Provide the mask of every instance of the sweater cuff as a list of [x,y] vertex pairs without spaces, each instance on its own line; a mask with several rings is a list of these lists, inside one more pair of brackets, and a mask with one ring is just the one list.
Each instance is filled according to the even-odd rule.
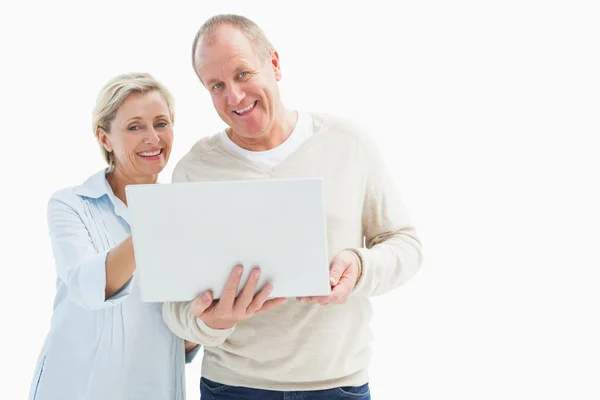
[[354,293],[359,286],[362,280],[363,272],[363,263],[364,265],[363,257],[358,248],[346,248],[345,251],[348,251],[356,258],[358,266],[358,276],[352,293]]
[[227,329],[214,329],[210,327],[203,321],[199,318],[195,318],[195,322],[198,328],[197,333],[201,336],[201,340],[202,344],[206,347],[215,346],[221,345],[231,333],[235,330],[235,326],[231,328]]

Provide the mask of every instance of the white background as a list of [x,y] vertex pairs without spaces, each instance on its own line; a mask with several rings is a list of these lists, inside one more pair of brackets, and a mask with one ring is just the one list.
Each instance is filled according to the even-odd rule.
[[[91,129],[91,110],[100,87],[115,74],[133,71],[149,71],[168,86],[176,98],[176,136],[170,163],[160,179],[168,182],[175,163],[199,137],[212,134],[223,126],[191,67],[190,48],[196,30],[204,20],[215,13],[234,12],[249,16],[261,25],[278,48],[283,69],[282,94],[287,107],[346,115],[369,125],[394,176],[422,239],[426,263],[413,281],[394,292],[376,299],[371,386],[374,399],[600,399],[600,307],[599,205],[600,15],[593,1],[469,1],[359,2],[210,1],[178,2],[122,1],[116,2],[5,2],[0,13],[1,67],[2,169],[0,218],[2,282],[1,298],[0,399],[25,399],[34,365],[50,323],[55,277],[45,220],[47,200],[54,190],[79,183],[104,166]],[[189,399],[198,399],[199,358],[187,370]]]

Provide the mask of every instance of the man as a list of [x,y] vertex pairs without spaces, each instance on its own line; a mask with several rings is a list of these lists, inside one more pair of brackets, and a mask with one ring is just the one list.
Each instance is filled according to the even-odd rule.
[[[388,292],[414,277],[421,263],[420,245],[400,198],[375,146],[368,135],[348,121],[325,114],[293,111],[285,108],[280,99],[278,82],[281,78],[279,55],[259,27],[247,18],[233,15],[220,15],[211,18],[201,27],[193,44],[193,64],[198,77],[211,96],[215,109],[228,128],[211,137],[200,139],[175,167],[172,182],[308,177],[319,176],[323,178],[326,210],[328,247],[331,259],[330,272],[331,294],[326,297],[266,300],[271,289],[269,285],[254,296],[258,275],[251,277],[239,296],[235,297],[241,274],[240,266],[234,269],[219,301],[213,302],[210,292],[189,303],[165,303],[163,313],[166,323],[180,337],[204,346],[201,387],[201,399],[282,399],[284,395],[306,399],[369,399],[368,370],[372,334],[369,325],[372,311],[369,297]],[[298,243],[298,251],[302,251],[302,243]]]

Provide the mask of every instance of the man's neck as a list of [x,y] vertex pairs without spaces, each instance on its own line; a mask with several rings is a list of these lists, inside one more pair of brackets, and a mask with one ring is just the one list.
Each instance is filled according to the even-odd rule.
[[153,184],[157,182],[158,175],[154,175],[143,177],[129,175],[118,167],[114,167],[116,168],[107,176],[107,180],[112,190],[116,197],[120,199],[125,205],[127,205],[125,189],[126,185],[139,184]]
[[243,138],[239,136],[230,128],[227,129],[227,134],[232,141],[241,148],[251,151],[265,151],[273,149],[277,147],[287,140],[295,128],[298,118],[298,114],[296,111],[284,109],[281,116],[275,120],[273,126],[269,128],[267,133],[258,138],[254,139]]

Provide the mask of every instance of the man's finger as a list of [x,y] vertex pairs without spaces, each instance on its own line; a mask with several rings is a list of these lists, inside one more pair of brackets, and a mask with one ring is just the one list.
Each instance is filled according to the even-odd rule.
[[256,290],[260,276],[260,270],[256,267],[250,274],[245,285],[237,299],[234,306],[237,310],[245,313],[248,307],[253,301]]
[[347,277],[343,276],[340,281],[338,285],[333,288],[327,300],[327,304],[338,304],[344,301],[348,297],[350,290],[348,283],[349,281]]
[[205,312],[213,303],[213,297],[212,292],[208,291],[202,294],[194,299],[194,300],[190,306],[190,313],[196,317],[201,317]]
[[264,303],[261,308],[256,311],[255,314],[261,313],[267,311],[268,311],[279,305],[285,304],[287,302],[287,298],[274,298],[276,299],[272,299],[265,302]]
[[337,285],[342,275],[348,266],[346,262],[338,255],[336,255],[330,264],[330,285],[335,286]]
[[273,286],[269,283],[262,288],[260,292],[256,295],[251,303],[247,309],[247,313],[256,313],[263,305],[267,300],[268,296],[273,292]]
[[351,279],[347,274],[343,274],[337,285],[334,286],[329,296],[322,296],[302,297],[297,299],[302,302],[317,303],[323,305],[336,304],[343,303],[347,298],[353,287]]
[[240,265],[237,265],[232,271],[229,278],[224,287],[221,296],[219,300],[219,305],[224,308],[228,310],[232,309],[234,304],[242,274],[244,268]]
[[301,302],[305,302],[312,303],[318,302],[323,300],[328,299],[328,296],[310,296],[306,297],[297,297],[296,299]]
[[356,279],[356,274],[348,273],[342,274],[342,276],[338,284],[334,287],[330,296],[330,302],[337,304],[341,304],[345,302],[349,297],[351,293],[354,288]]

